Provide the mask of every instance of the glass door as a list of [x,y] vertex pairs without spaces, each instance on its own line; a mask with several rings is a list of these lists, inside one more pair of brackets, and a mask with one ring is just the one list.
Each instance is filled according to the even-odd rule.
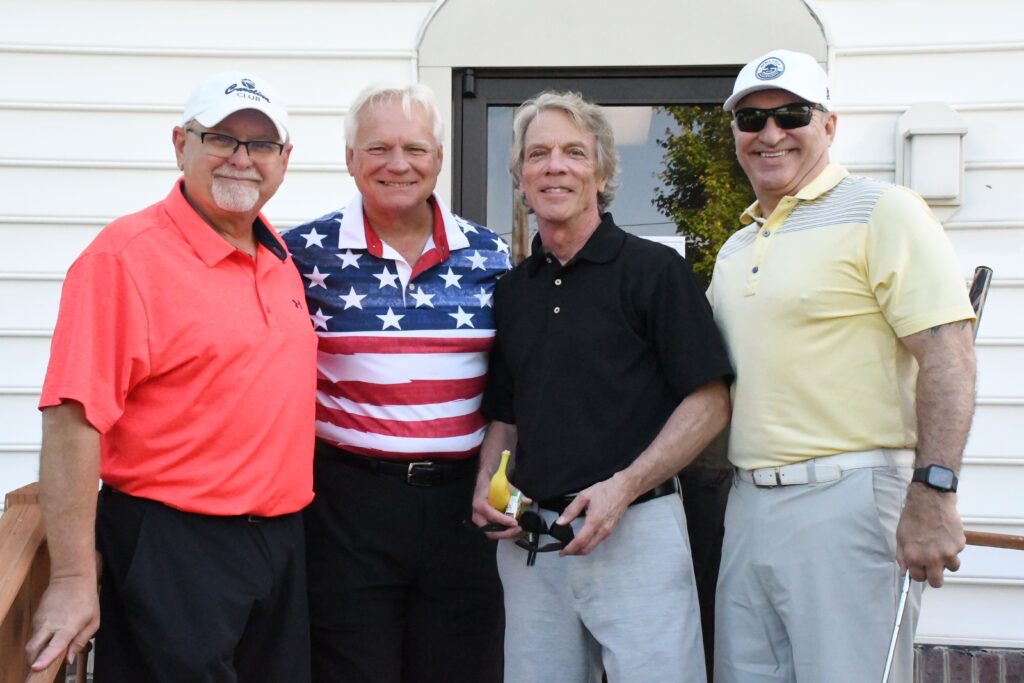
[[455,210],[503,235],[512,245],[514,261],[525,259],[536,224],[515,195],[512,179],[507,170],[514,110],[521,102],[545,89],[573,90],[603,106],[613,126],[620,162],[621,187],[611,208],[618,225],[635,234],[665,242],[686,253],[700,276],[708,251],[712,260],[720,244],[738,225],[737,216],[752,199],[749,186],[734,161],[728,115],[720,109],[736,73],[678,72],[635,73],[615,72],[550,75],[545,74],[466,70],[456,78],[455,135]]

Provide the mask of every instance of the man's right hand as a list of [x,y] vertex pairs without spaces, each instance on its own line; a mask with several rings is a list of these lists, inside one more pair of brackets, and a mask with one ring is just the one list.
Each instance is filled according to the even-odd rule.
[[96,577],[53,577],[43,596],[33,620],[33,633],[25,648],[28,661],[33,670],[43,670],[67,650],[67,663],[72,663],[77,654],[82,652],[89,640],[99,627],[100,619]]
[[489,524],[499,524],[509,528],[504,531],[487,533],[488,538],[495,539],[502,539],[513,538],[521,534],[522,530],[514,517],[502,513],[491,506],[488,500],[488,495],[490,484],[490,476],[482,470],[478,475],[476,482],[473,499],[473,507],[472,522],[479,527]]

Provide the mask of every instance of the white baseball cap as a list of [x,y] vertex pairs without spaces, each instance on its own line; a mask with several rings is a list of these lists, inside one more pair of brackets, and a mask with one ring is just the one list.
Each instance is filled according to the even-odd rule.
[[815,59],[808,54],[779,49],[770,52],[750,62],[743,67],[736,80],[732,94],[723,105],[724,110],[731,112],[741,99],[754,92],[770,89],[780,89],[790,92],[808,102],[822,105],[827,111],[831,105],[828,78],[825,72]]
[[268,81],[250,74],[239,72],[222,72],[211,77],[202,83],[195,89],[185,105],[184,114],[184,122],[195,120],[205,127],[213,127],[235,112],[246,109],[252,109],[262,112],[274,123],[281,141],[288,140],[287,111],[276,89]]

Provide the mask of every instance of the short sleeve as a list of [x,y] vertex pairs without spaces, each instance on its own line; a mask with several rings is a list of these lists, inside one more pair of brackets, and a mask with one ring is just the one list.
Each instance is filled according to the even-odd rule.
[[50,358],[39,405],[40,409],[59,404],[64,400],[74,400],[84,405],[87,421],[101,433],[108,431],[123,413],[126,399],[131,389],[149,374],[149,360],[146,312],[137,287],[117,255],[100,252],[83,254],[70,268],[63,286],[57,322],[52,339]]
[[906,188],[893,187],[880,198],[870,220],[866,246],[867,276],[882,313],[898,337],[904,337],[938,325],[974,318],[960,266],[941,225],[921,198]]

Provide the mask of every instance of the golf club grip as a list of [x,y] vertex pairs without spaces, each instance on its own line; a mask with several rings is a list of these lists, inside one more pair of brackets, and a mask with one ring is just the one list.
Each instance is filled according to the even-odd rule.
[[965,531],[967,545],[992,547],[1008,549],[1024,550],[1024,536],[1011,535],[976,531]]
[[990,267],[984,266],[978,266],[975,270],[973,279],[970,286],[969,293],[969,298],[976,317],[974,324],[974,333],[975,339],[981,322],[983,312],[992,278],[993,271]]

